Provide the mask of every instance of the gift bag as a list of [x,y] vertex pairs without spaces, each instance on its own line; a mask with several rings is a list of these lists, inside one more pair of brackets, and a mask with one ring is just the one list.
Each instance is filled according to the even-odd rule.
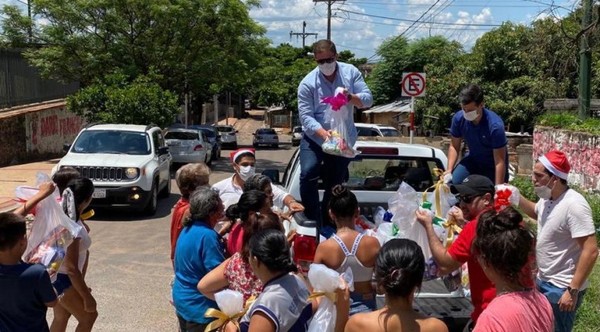
[[349,140],[349,128],[346,127],[346,121],[353,116],[351,107],[346,106],[347,102],[347,97],[343,93],[343,88],[338,87],[335,92],[335,96],[326,97],[321,100],[321,102],[329,105],[325,113],[326,121],[329,122],[331,136],[322,145],[323,152],[333,155],[349,158],[352,158],[361,152],[354,149]]
[[240,292],[228,289],[215,293],[215,301],[220,310],[210,308],[205,312],[204,316],[208,318],[215,318],[205,329],[204,331],[211,331],[219,329],[225,326],[229,322],[231,322],[239,328],[239,320],[245,313],[243,296]]
[[389,206],[389,211],[393,213],[392,222],[397,225],[398,228],[397,237],[410,239],[416,242],[422,248],[425,260],[432,256],[425,228],[416,221],[416,212],[419,207],[418,198],[418,193],[411,186],[404,182],[403,181],[397,191],[388,202]]
[[[46,268],[52,281],[56,280],[56,275],[65,257],[67,248],[78,234],[81,230],[81,226],[71,220],[62,210],[57,200],[57,193],[47,197],[36,205],[36,213],[28,239],[27,248],[22,257],[25,262],[32,263],[42,263]],[[37,188],[24,186],[20,186],[15,189],[17,198],[27,200],[38,192]]]
[[[310,332],[334,332],[336,319],[337,314],[335,306],[335,292],[338,288],[343,287],[343,283],[340,278],[340,274],[336,271],[329,268],[322,264],[311,264],[308,274],[308,279],[314,290],[311,298],[322,296],[323,297],[316,312],[313,316],[307,331]],[[348,267],[349,272],[351,275],[351,271]],[[348,284],[352,284],[351,280]]]

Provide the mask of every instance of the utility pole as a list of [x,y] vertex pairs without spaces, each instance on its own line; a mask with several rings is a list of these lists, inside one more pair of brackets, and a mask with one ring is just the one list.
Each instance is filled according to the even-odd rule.
[[336,2],[343,2],[346,0],[314,0],[312,1],[316,3],[321,2],[326,2],[328,7],[327,24],[327,40],[331,40],[331,15],[332,17],[331,9],[331,5]]
[[31,0],[27,0],[27,5],[28,17],[30,21],[28,27],[28,35],[29,43],[31,44],[33,41],[33,33],[32,29],[33,21],[32,15]]
[[302,46],[304,49],[305,45],[305,41],[306,37],[313,35],[315,36],[315,39],[318,35],[318,33],[307,33],[306,30],[306,23],[307,22],[303,21],[303,26],[302,33],[295,33],[292,31],[290,31],[290,41],[294,35],[302,37]]
[[[581,34],[580,47],[579,85],[579,118],[584,119],[590,117],[590,101],[591,89],[590,85],[591,67],[591,51],[588,38],[589,34],[589,31],[585,31]],[[592,0],[583,0],[582,30],[589,30],[589,26],[592,22]]]

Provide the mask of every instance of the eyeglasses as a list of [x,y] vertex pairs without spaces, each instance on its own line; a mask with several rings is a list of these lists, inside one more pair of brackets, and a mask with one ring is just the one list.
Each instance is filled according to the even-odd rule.
[[319,64],[331,63],[335,61],[335,57],[330,57],[332,58],[321,59],[315,61]]
[[462,202],[466,204],[468,204],[472,203],[475,198],[480,197],[480,195],[467,196],[461,195],[456,195],[456,197],[459,203]]

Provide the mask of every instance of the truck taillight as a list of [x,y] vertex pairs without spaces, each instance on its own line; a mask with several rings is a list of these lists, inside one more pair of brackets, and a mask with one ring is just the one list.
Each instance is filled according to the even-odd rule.
[[194,151],[198,151],[202,150],[203,146],[201,145],[197,145],[194,147]]
[[357,150],[361,151],[362,154],[375,155],[393,155],[397,156],[398,154],[398,149],[396,148],[382,147],[358,147]]

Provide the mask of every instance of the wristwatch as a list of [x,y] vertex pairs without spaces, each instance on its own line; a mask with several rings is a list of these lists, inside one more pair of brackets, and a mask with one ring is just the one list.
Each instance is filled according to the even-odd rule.
[[567,290],[572,297],[577,297],[579,292],[579,289],[573,288],[572,289],[569,285],[567,288]]

